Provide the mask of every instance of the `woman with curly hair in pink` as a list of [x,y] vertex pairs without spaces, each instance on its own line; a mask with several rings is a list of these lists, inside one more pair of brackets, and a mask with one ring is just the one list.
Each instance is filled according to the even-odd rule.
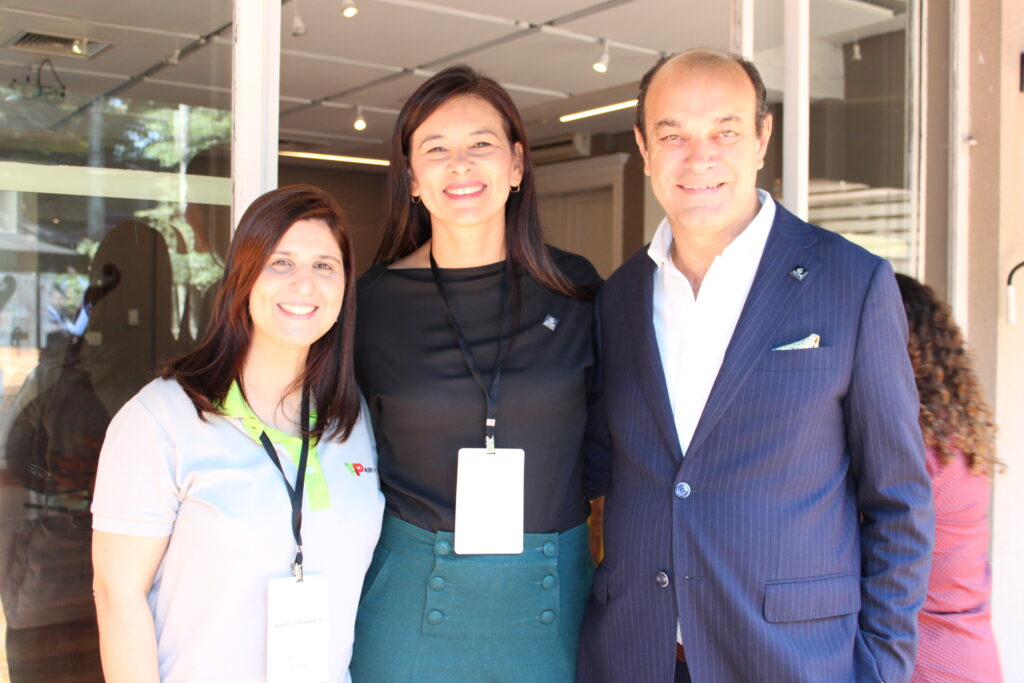
[[927,466],[932,478],[936,515],[935,543],[927,597],[919,616],[919,636],[917,660],[912,680],[916,682],[974,682],[999,683],[1002,678],[990,617],[991,578],[989,556],[991,477],[998,464],[994,452],[994,425],[949,306],[940,300],[932,289],[905,275],[896,275],[909,322],[908,345],[921,402],[920,423],[926,447]]

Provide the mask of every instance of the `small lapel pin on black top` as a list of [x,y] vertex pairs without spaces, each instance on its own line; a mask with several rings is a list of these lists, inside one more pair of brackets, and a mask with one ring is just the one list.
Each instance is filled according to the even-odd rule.
[[559,321],[552,315],[548,314],[545,318],[542,325],[552,331],[555,331]]
[[790,277],[799,282],[803,280],[807,276],[809,272],[805,267],[799,265],[794,267],[789,273]]

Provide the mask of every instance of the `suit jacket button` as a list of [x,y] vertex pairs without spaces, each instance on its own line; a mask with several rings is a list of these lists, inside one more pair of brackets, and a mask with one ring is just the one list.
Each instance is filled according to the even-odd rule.
[[655,577],[655,580],[658,586],[662,588],[667,588],[670,583],[670,579],[668,575],[665,571],[658,571]]
[[441,556],[448,555],[452,551],[452,547],[451,543],[447,540],[442,539],[435,542],[435,550],[436,554]]
[[427,622],[432,625],[437,625],[441,624],[444,619],[444,616],[442,612],[438,610],[432,610],[427,613],[426,618]]
[[556,618],[556,613],[552,610],[548,609],[541,612],[539,617],[540,621],[546,625],[550,625],[554,622]]
[[691,488],[689,484],[685,482],[680,482],[675,485],[674,492],[675,496],[679,498],[684,499],[688,497],[691,492]]

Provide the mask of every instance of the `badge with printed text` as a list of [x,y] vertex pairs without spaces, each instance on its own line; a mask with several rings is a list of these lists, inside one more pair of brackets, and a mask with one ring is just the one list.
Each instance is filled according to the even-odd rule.
[[464,448],[459,451],[455,514],[454,549],[457,554],[518,554],[523,553],[525,452],[521,449],[498,448],[491,454],[484,448]]
[[326,574],[306,574],[302,582],[292,577],[273,579],[268,582],[267,637],[267,683],[324,683],[328,680],[329,644],[328,582]]

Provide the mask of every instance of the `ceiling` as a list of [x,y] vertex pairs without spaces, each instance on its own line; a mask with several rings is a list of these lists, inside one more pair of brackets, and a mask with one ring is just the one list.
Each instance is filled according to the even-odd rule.
[[[660,55],[694,46],[729,47],[730,3],[689,0],[439,0],[358,0],[359,13],[349,20],[340,15],[341,0],[287,0],[282,6],[280,136],[287,144],[318,152],[386,157],[386,142],[402,102],[428,75],[454,63],[467,62],[506,85],[520,108],[533,141],[572,132],[607,133],[629,130],[632,110],[561,124],[558,115],[633,98],[638,80]],[[0,9],[0,84],[33,72],[45,56],[12,49],[7,45],[25,30],[110,43],[110,47],[88,60],[65,56],[51,59],[70,96],[85,101],[118,88],[120,98],[230,109],[232,0],[178,0],[166,3],[93,0],[70,3],[66,0],[25,0]],[[811,0],[812,72],[842,69],[842,59],[830,59],[842,44],[904,27],[906,17],[895,0]],[[783,28],[783,0],[757,0],[755,22],[755,61],[780,63]],[[602,38],[610,42],[610,66],[604,75],[590,68],[600,55]],[[781,69],[767,69],[764,76],[775,97],[781,86]],[[362,108],[368,127],[360,133],[352,128],[357,106]],[[301,16],[307,32],[299,37],[291,33],[296,12]],[[183,51],[177,64],[168,63],[175,50]]]

